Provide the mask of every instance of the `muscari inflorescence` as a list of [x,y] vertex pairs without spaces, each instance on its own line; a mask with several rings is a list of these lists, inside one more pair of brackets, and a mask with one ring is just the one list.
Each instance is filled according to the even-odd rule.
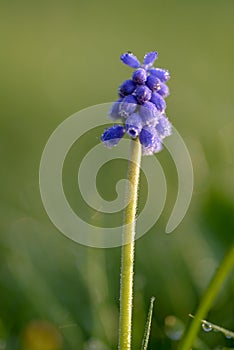
[[138,137],[142,146],[142,151],[143,155],[151,155],[158,152],[162,149],[162,142],[164,138],[171,135],[172,126],[165,114],[166,104],[165,99],[169,94],[169,89],[166,84],[170,77],[168,70],[153,67],[154,62],[158,56],[158,52],[150,52],[146,54],[142,66],[136,56],[129,52],[120,56],[121,61],[127,65],[135,69],[132,75],[132,78],[123,82],[118,89],[120,99],[114,102],[109,112],[109,116],[113,121],[121,120],[122,124],[116,124],[105,130],[101,137],[103,143],[110,148],[116,145],[125,134],[127,134],[134,139]]

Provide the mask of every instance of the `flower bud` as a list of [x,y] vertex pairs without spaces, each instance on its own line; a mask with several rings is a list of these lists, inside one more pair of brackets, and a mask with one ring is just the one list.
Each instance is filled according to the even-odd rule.
[[125,64],[133,68],[138,68],[140,67],[140,63],[136,56],[135,56],[130,52],[129,52],[122,54],[120,57],[121,61]]
[[136,96],[137,99],[140,104],[141,104],[149,100],[150,100],[151,96],[151,92],[149,88],[148,87],[144,85],[141,85],[137,87],[135,92]]
[[168,86],[165,84],[161,82],[160,85],[160,89],[156,92],[159,94],[164,98],[166,98],[169,94],[170,93],[169,90]]
[[140,84],[140,85],[145,83],[147,77],[147,73],[145,69],[141,68],[138,69],[133,72],[132,78],[135,83]]
[[126,130],[129,136],[133,138],[136,138],[139,134],[141,130],[143,125],[142,124],[142,120],[139,114],[137,113],[133,113],[127,118],[125,124]]
[[126,118],[131,114],[135,112],[137,106],[137,102],[136,97],[132,95],[127,95],[123,100],[120,107],[120,113],[121,117]]
[[167,115],[161,115],[158,120],[158,122],[155,128],[159,137],[162,139],[164,139],[166,137],[171,135],[172,133],[172,126],[167,117],[165,116]]
[[121,125],[117,125],[117,124],[105,130],[101,137],[101,141],[105,144],[106,147],[111,148],[119,143],[120,140],[123,136],[125,132],[125,130],[123,126]]
[[150,102],[152,102],[156,107],[158,111],[163,112],[166,108],[166,103],[162,96],[157,93],[158,92],[153,92],[151,97]]
[[159,139],[155,129],[154,127],[146,126],[141,130],[140,137],[140,142],[142,145],[142,151],[143,155],[151,155],[158,152],[162,149],[162,145],[160,139]]
[[109,114],[109,118],[113,120],[116,120],[121,118],[120,111],[120,109],[121,103],[123,99],[121,97],[119,100],[113,103],[110,109]]
[[154,63],[154,61],[158,58],[158,54],[155,50],[154,52],[150,52],[145,55],[144,58],[143,65],[149,67],[151,67]]
[[170,78],[170,74],[168,70],[166,70],[159,68],[153,68],[149,69],[150,74],[151,74],[156,77],[160,79],[162,83],[163,82],[167,82]]
[[144,124],[149,125],[156,125],[157,121],[157,117],[158,117],[160,113],[159,112],[156,108],[154,104],[148,101],[141,105],[140,110],[140,115]]
[[147,77],[146,84],[150,89],[152,91],[156,91],[160,89],[160,83],[161,83],[159,79],[159,78],[156,77],[152,75],[150,75]]
[[136,88],[136,85],[134,81],[132,80],[126,80],[120,85],[119,89],[119,93],[120,97],[124,97],[124,96],[132,94]]

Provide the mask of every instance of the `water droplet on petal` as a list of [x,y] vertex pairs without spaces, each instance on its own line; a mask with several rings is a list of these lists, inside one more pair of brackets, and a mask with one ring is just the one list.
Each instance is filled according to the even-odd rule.
[[209,332],[212,331],[213,328],[211,324],[207,322],[203,322],[202,324],[202,328],[205,332]]

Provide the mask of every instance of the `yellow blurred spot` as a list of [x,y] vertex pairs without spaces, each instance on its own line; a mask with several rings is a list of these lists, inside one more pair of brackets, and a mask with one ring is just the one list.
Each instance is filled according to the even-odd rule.
[[60,350],[62,345],[62,339],[61,335],[55,326],[50,323],[46,321],[39,320],[35,320],[30,322],[26,327],[23,333],[22,341],[24,350]]

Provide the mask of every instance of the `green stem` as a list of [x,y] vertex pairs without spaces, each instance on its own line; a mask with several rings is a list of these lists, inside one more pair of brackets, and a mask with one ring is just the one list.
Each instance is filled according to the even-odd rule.
[[120,294],[120,307],[119,330],[119,337],[118,350],[131,350],[132,318],[133,292],[133,271],[134,265],[135,227],[137,204],[141,156],[141,146],[139,140],[131,141],[128,171],[128,179],[131,183],[130,187],[128,183],[127,195],[128,203],[125,213],[125,224],[123,234],[121,258]]
[[185,332],[179,347],[180,350],[190,350],[193,343],[200,328],[200,320],[205,319],[208,312],[217,295],[219,290],[225,279],[227,277],[234,265],[234,245],[228,252],[224,258],[209,285],[202,299],[192,322],[187,332]]
[[153,313],[153,309],[154,305],[155,297],[151,297],[149,310],[146,322],[144,336],[143,338],[141,350],[147,350],[148,348],[150,334],[151,330],[151,326]]
[[[233,332],[222,327],[212,323],[206,320],[200,320],[201,323],[206,326],[210,329],[215,331],[223,333],[227,338],[234,338],[234,332]],[[189,315],[190,317],[194,319],[194,316],[190,314]]]

